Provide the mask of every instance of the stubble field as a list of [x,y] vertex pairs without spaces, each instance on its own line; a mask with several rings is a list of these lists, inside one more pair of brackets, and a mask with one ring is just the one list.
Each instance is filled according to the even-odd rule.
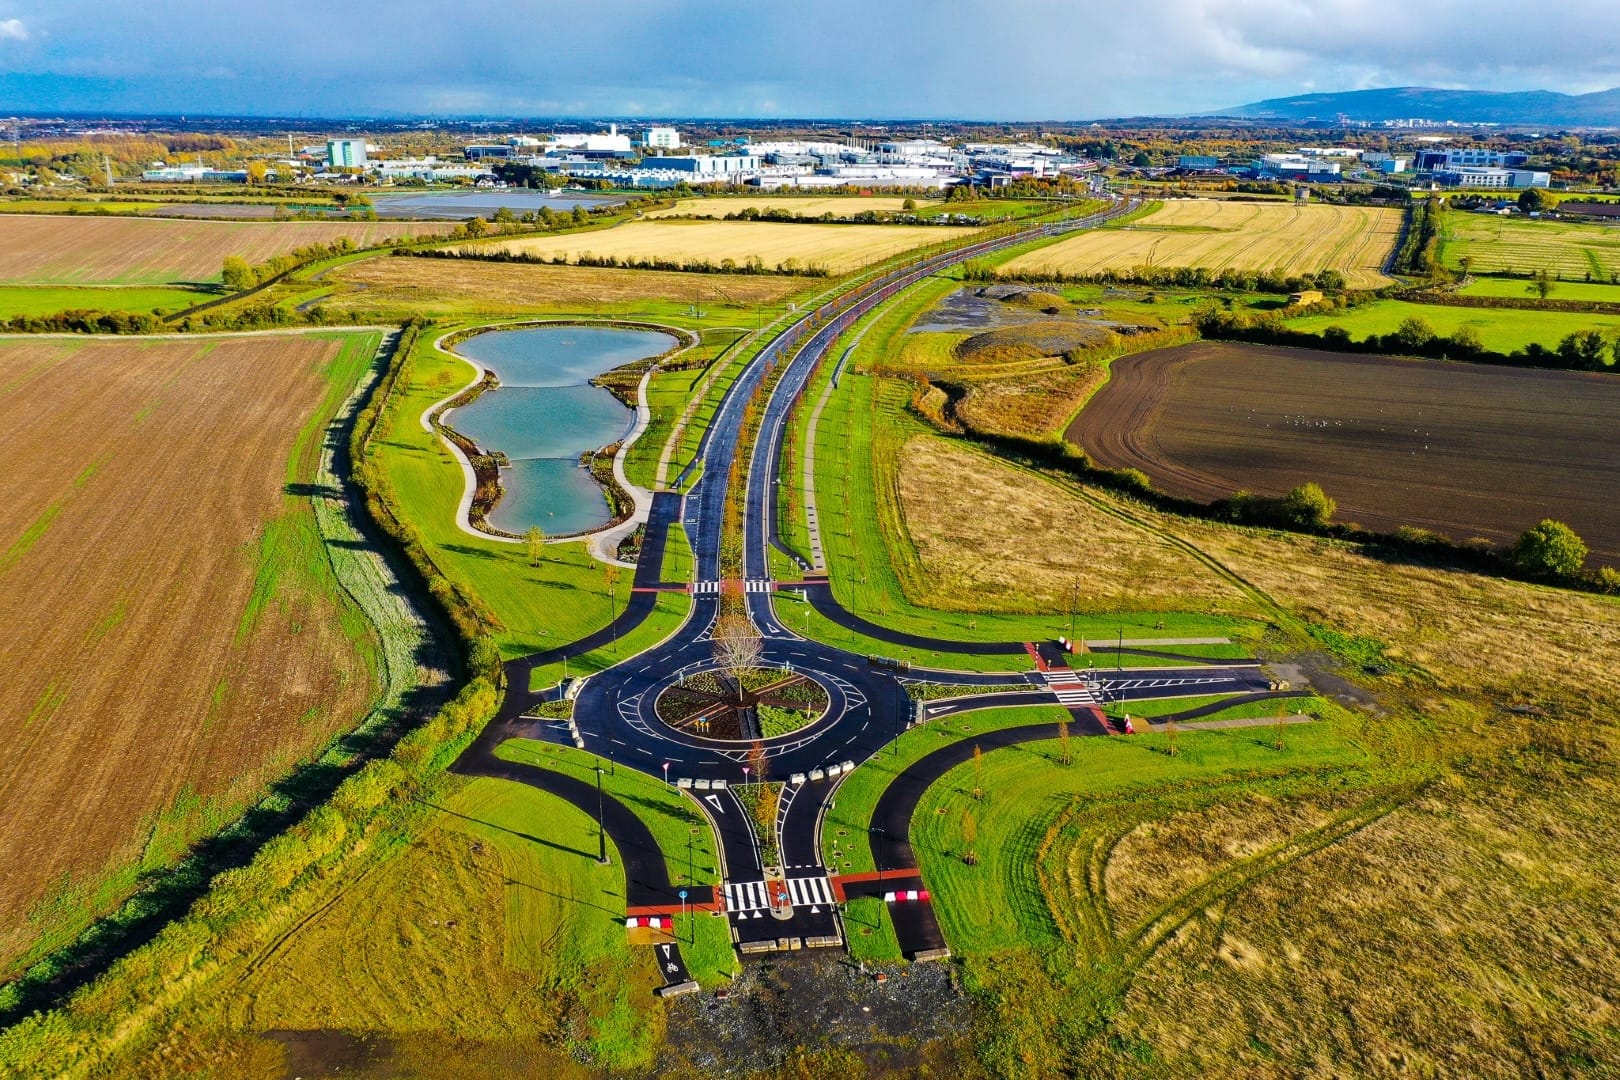
[[[688,216],[718,218],[750,208],[762,211],[783,211],[808,217],[815,217],[829,213],[837,217],[846,217],[865,211],[884,213],[897,213],[902,211],[907,200],[905,196],[844,196],[810,197],[780,196],[773,197],[726,196],[710,198],[680,200],[673,208],[648,212],[643,216],[648,219]],[[916,207],[934,205],[937,200],[913,200]]]
[[1275,496],[1302,482],[1317,482],[1340,503],[1338,517],[1386,532],[1410,524],[1461,539],[1480,536],[1507,543],[1546,516],[1567,522],[1592,546],[1595,562],[1620,563],[1620,437],[1611,419],[1620,407],[1620,381],[1601,374],[1533,370],[1215,343],[1200,343],[1126,357],[1114,363],[1111,378],[1065,432],[1067,438],[1109,467],[1142,469],[1162,490],[1207,502],[1242,489]]
[[704,261],[719,264],[728,259],[740,265],[756,257],[768,271],[780,267],[824,267],[832,273],[846,272],[919,247],[958,239],[968,230],[951,227],[882,225],[824,225],[712,221],[650,221],[642,220],[599,231],[543,237],[510,239],[466,248],[470,254],[499,248],[554,259],[576,260],[583,255],[631,260],[657,259],[687,262]]
[[[1588,281],[1607,282],[1620,272],[1620,228],[1604,225],[1508,217],[1454,211],[1444,216],[1445,243],[1444,256],[1447,266],[1460,267],[1462,258],[1467,258],[1471,272],[1533,274],[1545,269],[1555,277],[1578,282]],[[1571,293],[1553,292],[1554,297],[1580,298]]]
[[391,256],[359,260],[337,268],[323,279],[336,287],[332,295],[319,301],[326,310],[489,311],[585,310],[596,305],[634,305],[654,300],[693,304],[769,305],[805,288],[803,280],[766,275],[702,274],[495,263]]
[[163,866],[364,713],[372,695],[371,643],[336,604],[308,501],[284,493],[284,485],[312,478],[325,415],[341,401],[375,348],[375,336],[354,336],[345,342],[293,336],[196,341],[7,341],[0,345],[0,447],[8,466],[7,497],[0,510],[0,735],[9,749],[0,761],[0,866],[0,973],[61,939],[130,891],[136,871]]
[[255,263],[302,246],[350,237],[359,247],[403,236],[441,235],[455,226],[447,223],[375,222],[227,222],[133,218],[0,215],[0,283],[35,284],[103,284],[147,285],[218,280],[224,258],[234,255]]
[[1199,267],[1214,271],[1230,268],[1254,272],[1313,273],[1326,269],[1339,270],[1352,288],[1374,288],[1390,283],[1382,271],[1401,228],[1401,211],[1380,208],[1211,200],[1175,200],[1128,226],[1087,231],[1011,260],[1004,268],[1010,272],[1086,274],[1143,267]]

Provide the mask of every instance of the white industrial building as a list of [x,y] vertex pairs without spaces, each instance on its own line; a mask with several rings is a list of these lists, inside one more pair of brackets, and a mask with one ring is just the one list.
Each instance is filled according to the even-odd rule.
[[375,163],[374,171],[380,178],[392,180],[407,179],[419,179],[431,181],[462,180],[474,180],[491,175],[489,169],[481,165],[446,162],[432,156],[424,158],[407,158]]
[[175,182],[194,183],[245,183],[248,177],[247,170],[220,170],[198,164],[188,165],[167,166],[157,163],[154,167],[143,171],[142,181],[152,183],[171,183]]
[[630,156],[633,152],[630,137],[619,133],[616,124],[611,124],[608,133],[576,134],[568,133],[551,135],[544,147],[548,153],[566,150],[593,154]]
[[1483,189],[1509,189],[1546,188],[1550,186],[1550,174],[1542,171],[1519,169],[1462,167],[1435,171],[1435,178],[1442,184],[1452,187]]
[[643,146],[650,150],[672,150],[681,148],[683,144],[679,131],[672,127],[649,127],[646,132],[643,141]]
[[329,169],[363,169],[367,163],[368,146],[364,139],[348,139],[329,139],[326,145],[326,161]]
[[1342,168],[1339,163],[1297,154],[1266,154],[1257,162],[1256,175],[1287,179],[1325,181],[1335,181],[1341,178]]
[[1388,174],[1396,174],[1408,171],[1411,164],[1411,158],[1392,155],[1385,153],[1368,151],[1361,153],[1360,157],[1363,164],[1380,172]]

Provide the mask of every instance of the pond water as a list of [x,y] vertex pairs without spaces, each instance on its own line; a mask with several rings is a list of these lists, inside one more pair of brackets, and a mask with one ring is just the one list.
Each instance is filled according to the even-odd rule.
[[552,536],[599,528],[611,519],[605,494],[578,462],[581,454],[621,440],[633,427],[634,413],[606,390],[589,384],[589,379],[627,363],[662,353],[677,343],[672,334],[607,327],[557,326],[520,330],[487,332],[462,341],[455,346],[457,353],[499,376],[501,386],[451,413],[447,421],[486,452],[504,451],[512,465],[501,473],[503,496],[489,515],[490,525],[507,532],[522,533],[535,524]]
[[460,220],[478,216],[488,218],[505,206],[515,214],[529,213],[548,206],[556,213],[570,212],[575,206],[583,206],[588,210],[601,204],[624,202],[622,197],[575,194],[553,195],[527,188],[442,191],[426,190],[376,194],[370,196],[379,218],[440,218]]

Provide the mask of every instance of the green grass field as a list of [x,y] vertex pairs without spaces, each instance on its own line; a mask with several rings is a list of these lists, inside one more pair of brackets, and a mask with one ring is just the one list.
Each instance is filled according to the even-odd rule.
[[1447,266],[1459,269],[1465,257],[1472,272],[1532,274],[1544,269],[1572,281],[1613,281],[1620,272],[1620,227],[1541,219],[1537,220],[1453,211],[1444,215],[1443,258]]
[[718,357],[730,351],[746,332],[742,328],[722,327],[701,327],[701,343],[681,358],[682,363],[694,359],[701,360],[701,365],[656,373],[648,385],[648,402],[651,413],[650,425],[633,447],[626,461],[626,474],[632,483],[648,489],[654,489],[658,462],[664,447],[694,388]]
[[187,308],[218,296],[212,292],[182,288],[146,287],[106,287],[0,286],[0,318],[46,315],[68,310],[94,310],[116,312],[149,313],[156,311],[168,313]]
[[1288,321],[1289,328],[1317,334],[1331,326],[1343,327],[1354,339],[1393,333],[1406,318],[1419,318],[1429,324],[1438,335],[1449,335],[1465,325],[1475,329],[1487,350],[1510,353],[1535,342],[1550,349],[1572,332],[1589,329],[1620,331],[1620,315],[1589,314],[1511,309],[1486,309],[1417,304],[1387,299],[1329,315],[1310,316]]
[[[603,775],[603,792],[618,799],[649,827],[665,856],[671,881],[676,884],[713,885],[721,880],[713,830],[693,802],[682,791],[653,776],[608,763]],[[706,913],[692,913],[676,929],[682,938],[683,954],[694,977],[709,987],[735,971],[736,966],[727,919]],[[583,751],[533,740],[512,739],[497,749],[498,757],[555,770],[592,782],[599,759]],[[572,846],[588,853],[575,872],[595,867],[597,829],[585,814],[588,836],[573,835]]]
[[[1477,277],[1459,291],[1459,295],[1533,299],[1539,296],[1531,281],[1523,278]],[[1553,283],[1548,299],[1620,303],[1620,286],[1576,281],[1558,281]]]
[[872,814],[881,795],[900,772],[936,749],[992,730],[1051,722],[1055,739],[1058,723],[1072,719],[1066,709],[1052,704],[1032,704],[1027,707],[1009,707],[981,710],[930,722],[904,731],[892,743],[862,764],[842,781],[823,827],[822,850],[825,863],[833,873],[844,874],[875,871],[868,832]]
[[[1056,726],[1068,713],[1054,705],[1030,708],[986,710],[912,729],[901,736],[892,757],[886,750],[858,768],[842,785],[824,837],[824,855],[842,874],[874,871],[867,828],[877,801],[897,773],[938,748],[1002,728],[1050,722],[1053,738],[985,753],[980,763],[959,765],[934,784],[919,802],[910,837],[951,949],[957,954],[978,960],[1007,950],[1064,948],[1063,937],[1039,888],[1034,871],[1043,834],[1064,809],[1079,800],[1136,813],[1161,793],[1168,808],[1192,789],[1207,787],[1221,798],[1239,798],[1281,782],[1347,771],[1358,782],[1370,760],[1333,722],[1289,726],[1280,750],[1271,727],[1177,733],[1174,757],[1162,732],[1112,739],[1070,737],[1071,764],[1064,765]],[[860,956],[871,961],[899,958],[891,927],[881,907],[859,912],[850,937]],[[972,844],[964,839],[964,820],[972,816]],[[970,847],[978,862],[970,865],[963,857]]]

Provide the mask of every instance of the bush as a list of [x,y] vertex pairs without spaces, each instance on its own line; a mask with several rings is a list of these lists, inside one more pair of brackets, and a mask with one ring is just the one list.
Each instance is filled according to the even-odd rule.
[[1578,574],[1588,554],[1588,547],[1568,525],[1552,519],[1547,519],[1523,533],[1512,549],[1511,558],[1519,568],[1534,575],[1558,578],[1570,578]]
[[1308,528],[1319,528],[1328,524],[1336,510],[1336,501],[1327,495],[1320,486],[1313,482],[1298,486],[1289,491],[1282,501],[1282,510],[1285,517],[1292,524]]

